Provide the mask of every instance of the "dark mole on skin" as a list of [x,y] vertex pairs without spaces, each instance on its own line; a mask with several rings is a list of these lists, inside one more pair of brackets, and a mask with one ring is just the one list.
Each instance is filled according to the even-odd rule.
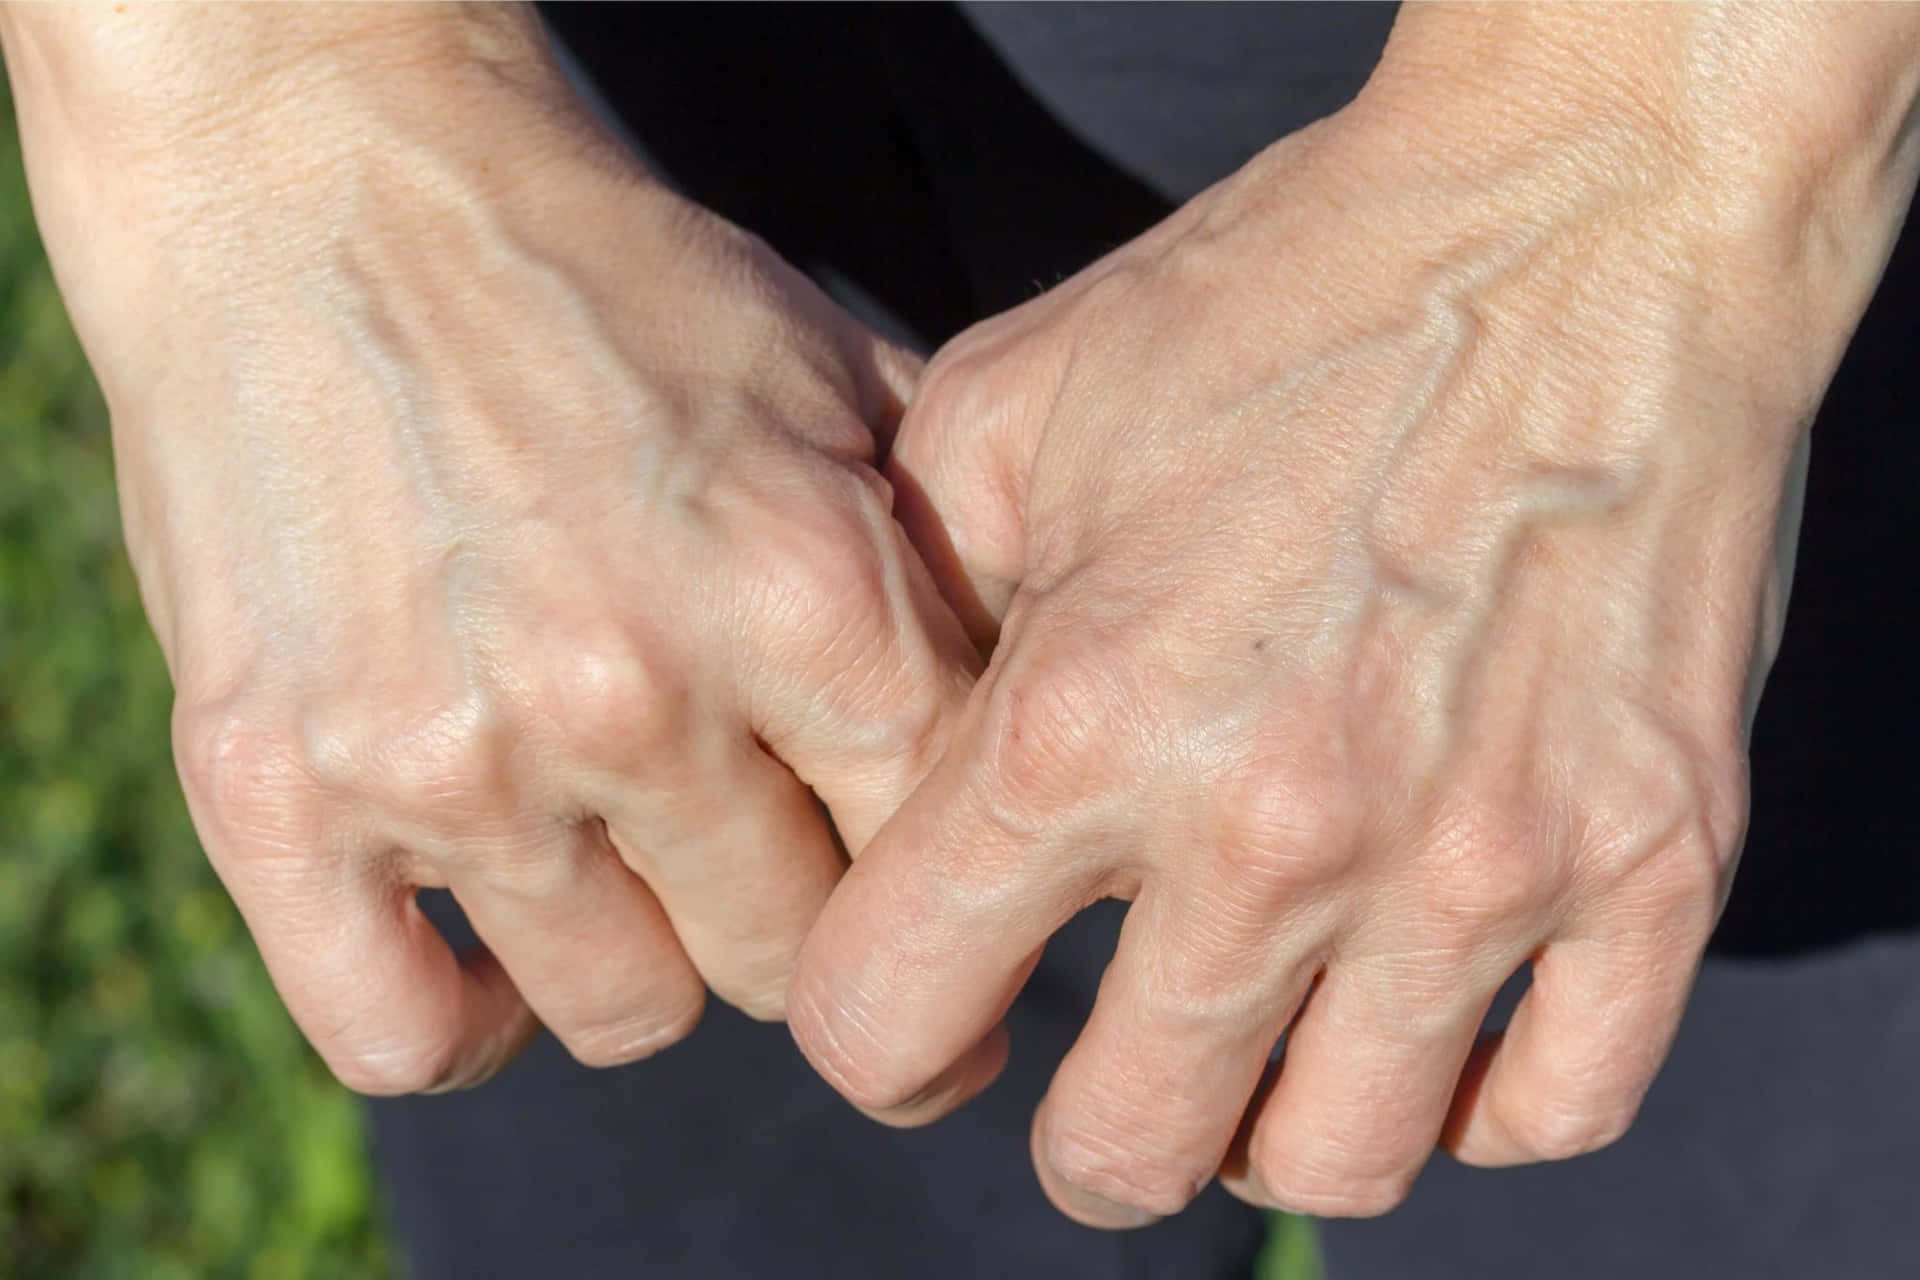
[[1251,644],[1254,652],[1263,652],[1268,638],[1264,637],[1256,637]]

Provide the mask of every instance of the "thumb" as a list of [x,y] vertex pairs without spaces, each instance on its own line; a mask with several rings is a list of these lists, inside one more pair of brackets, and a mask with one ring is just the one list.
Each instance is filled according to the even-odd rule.
[[999,625],[1025,573],[1027,554],[1026,514],[1028,474],[1058,378],[1038,376],[1024,347],[976,341],[972,331],[935,356],[920,381],[882,466],[894,490],[894,513],[946,601],[982,653],[989,652],[997,639]]
[[847,537],[838,544],[794,552],[795,580],[806,581],[800,598],[749,626],[761,658],[745,667],[752,685],[744,691],[758,739],[823,801],[848,852],[856,855],[929,773],[951,740],[982,666],[981,658],[883,501],[866,521],[870,540]]

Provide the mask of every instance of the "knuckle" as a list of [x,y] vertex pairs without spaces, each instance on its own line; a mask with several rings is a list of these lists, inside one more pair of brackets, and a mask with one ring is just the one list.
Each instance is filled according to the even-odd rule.
[[302,840],[312,820],[315,793],[310,772],[292,735],[269,729],[253,716],[228,706],[197,708],[185,704],[174,713],[175,759],[184,789],[196,802],[207,820],[225,835],[257,841],[264,839],[277,843]]
[[674,748],[684,740],[688,723],[689,690],[669,664],[648,651],[646,646],[615,627],[591,635],[576,637],[541,662],[528,686],[545,690],[535,715],[575,752],[586,759],[619,764],[670,757]]
[[369,769],[369,788],[399,812],[411,814],[458,815],[496,809],[511,789],[508,760],[511,745],[490,708],[477,698],[471,698],[421,717],[387,738]]
[[899,513],[907,528],[935,533],[950,543],[957,560],[997,583],[1014,583],[1022,576],[1026,538],[1020,514],[1024,506],[1022,472],[1008,460],[1013,451],[1000,448],[984,432],[991,423],[1007,431],[1021,411],[1009,395],[986,395],[965,359],[951,355],[962,334],[936,357],[912,398],[887,463],[890,472],[909,481]]
[[429,1092],[443,1087],[452,1079],[458,1060],[457,1046],[450,1041],[413,1041],[390,1047],[326,1055],[330,1067],[341,1084],[355,1092],[370,1096],[388,1097]]
[[570,1054],[583,1065],[594,1068],[605,1068],[623,1065],[649,1057],[686,1039],[698,1025],[704,1013],[704,989],[692,983],[689,991],[680,994],[675,1001],[622,1018],[572,1032],[563,1041]]
[[1141,712],[1125,671],[1128,660],[1121,648],[1096,636],[1082,636],[1069,640],[1049,638],[1022,646],[990,694],[984,764],[993,790],[1011,809],[1015,821],[1044,817],[1066,806],[1073,806],[1113,785]]
[[1596,885],[1617,905],[1639,914],[1651,928],[1703,944],[1717,918],[1727,881],[1733,869],[1747,818],[1748,782],[1744,750],[1701,751],[1689,748],[1676,732],[1632,739],[1634,762],[1610,770],[1583,799],[1581,810],[1585,850]]
[[1637,1107],[1630,1105],[1571,1104],[1553,1098],[1508,1103],[1498,1109],[1499,1123],[1518,1148],[1536,1161],[1558,1161],[1596,1152],[1619,1140],[1630,1129]]
[[1649,864],[1639,878],[1642,883],[1623,885],[1617,897],[1640,897],[1649,909],[1649,915],[1662,933],[1685,939],[1691,945],[1704,945],[1718,916],[1722,894],[1725,865],[1716,854],[1711,837],[1697,827],[1672,837],[1658,860]]
[[944,638],[930,624],[916,591],[908,548],[892,524],[890,485],[870,467],[834,467],[827,482],[829,496],[820,509],[791,523],[760,555],[763,589],[753,597],[752,633],[759,646],[767,714],[782,734],[804,728],[818,742],[822,725],[831,726],[831,747],[822,742],[811,750],[866,762],[883,760],[919,770],[930,764],[949,710],[963,695],[956,655],[967,652],[957,626]]
[[868,1002],[837,997],[802,973],[789,987],[786,997],[786,1013],[790,1031],[803,1055],[828,1084],[854,1105],[867,1110],[892,1110],[915,1100],[937,1073],[913,1073],[890,1045],[894,1040],[879,1033],[878,1023],[863,1012]]
[[1297,771],[1266,768],[1246,775],[1222,788],[1216,847],[1221,866],[1220,881],[1234,898],[1267,912],[1292,904],[1303,890],[1339,883],[1353,867],[1358,855],[1359,813],[1348,788],[1336,780],[1305,779]]
[[1745,749],[1735,740],[1712,745],[1667,724],[1643,718],[1630,721],[1619,737],[1612,760],[1583,786],[1578,807],[1588,846],[1616,876],[1630,876],[1646,862],[1664,860],[1669,849],[1678,844],[1719,869],[1731,864],[1741,840],[1747,820],[1749,787]]
[[1000,412],[982,374],[980,358],[973,352],[981,343],[980,325],[955,336],[928,364],[906,413],[906,423],[917,436],[924,436],[937,443],[953,438],[984,420],[983,415]]
[[885,479],[869,467],[823,466],[816,485],[820,500],[784,515],[778,535],[762,540],[756,551],[762,560],[759,571],[771,594],[785,603],[784,618],[792,627],[811,635],[824,622],[844,622],[850,613],[875,611],[888,595],[889,565],[884,549],[890,547],[891,491]]
[[1294,1213],[1323,1217],[1354,1218],[1375,1217],[1390,1211],[1405,1200],[1418,1170],[1395,1170],[1387,1173],[1361,1174],[1320,1164],[1305,1164],[1285,1152],[1258,1152],[1251,1166],[1266,1200],[1273,1206]]
[[1497,928],[1514,920],[1532,918],[1551,904],[1564,886],[1564,872],[1549,829],[1521,806],[1501,801],[1471,800],[1455,808],[1433,832],[1429,849],[1438,857],[1442,886],[1433,903],[1449,924],[1472,930]]
[[1718,862],[1732,862],[1743,842],[1750,815],[1751,782],[1748,756],[1743,746],[1735,744],[1712,755],[1700,772],[1704,821],[1702,827]]
[[1207,1175],[1143,1148],[1134,1137],[1108,1127],[1089,1128],[1083,1125],[1060,1131],[1049,1139],[1045,1154],[1051,1168],[1070,1185],[1110,1201],[1166,1218],[1180,1211],[1202,1190]]

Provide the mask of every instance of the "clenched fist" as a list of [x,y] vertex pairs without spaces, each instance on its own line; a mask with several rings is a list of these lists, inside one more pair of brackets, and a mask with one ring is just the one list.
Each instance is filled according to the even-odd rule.
[[[1776,547],[1794,449],[1871,289],[1912,184],[1909,59],[1874,62],[1899,89],[1843,123],[1768,109],[1765,71],[1822,40],[1779,13],[1542,11],[1405,16],[1380,75],[1353,108],[1281,143],[1150,233],[1033,302],[961,335],[930,366],[891,456],[911,528],[979,639],[998,643],[943,760],[844,880],[806,946],[788,1009],[802,1048],[852,1101],[901,1123],[929,1119],[990,1075],[994,1028],[1052,931],[1096,898],[1133,900],[1095,1009],[1034,1120],[1033,1148],[1046,1189],[1075,1218],[1114,1227],[1178,1211],[1217,1171],[1250,1200],[1323,1214],[1379,1213],[1399,1200],[1436,1142],[1485,1164],[1574,1155],[1621,1134],[1666,1051],[1733,869],[1745,817],[1745,716],[1777,640],[1786,583]],[[1504,1035],[1475,1042],[1495,992],[1528,965],[1533,983]],[[1634,60],[1607,64],[1589,50],[1625,45]]]
[[[911,386],[915,363],[854,323],[762,245],[654,184],[578,110],[524,12],[433,7],[237,13],[16,12],[7,50],[21,97],[35,195],[56,269],[111,406],[129,546],[177,687],[176,751],[193,815],[293,1014],[344,1082],[375,1093],[447,1088],[484,1078],[542,1021],[586,1063],[624,1062],[674,1041],[698,1018],[706,985],[756,1017],[778,1017],[799,942],[844,865],[936,757],[978,660],[890,514],[890,491],[871,463]],[[450,886],[488,949],[458,960],[414,904],[419,886]]]

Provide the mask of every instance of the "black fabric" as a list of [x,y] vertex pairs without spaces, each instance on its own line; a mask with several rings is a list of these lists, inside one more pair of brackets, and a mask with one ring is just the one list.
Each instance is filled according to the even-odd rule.
[[896,314],[927,344],[935,344],[972,322],[1025,300],[1106,249],[1128,240],[1172,210],[1169,201],[1095,153],[1039,107],[972,25],[951,5],[778,5],[725,14],[700,5],[549,5],[546,17],[614,109],[669,177],[701,202],[754,231],[802,269],[849,279]]
[[1911,218],[1816,419],[1798,563],[1783,644],[1757,714],[1751,752],[1752,818],[1742,862],[1715,946],[1728,954],[1791,954],[1884,931],[1920,933],[1920,787],[1915,785],[1920,752],[1920,663],[1910,625],[1919,582],[1920,380],[1913,355],[1920,336],[1920,232]]
[[[1085,1014],[1118,927],[1117,911],[1092,912],[1057,937],[1008,1022],[1015,1049],[1004,1079],[951,1119],[910,1133],[886,1129],[858,1115],[806,1067],[783,1027],[757,1024],[716,1003],[690,1040],[653,1059],[618,1070],[587,1071],[547,1038],[482,1089],[452,1095],[373,1102],[378,1155],[398,1230],[416,1280],[492,1280],[532,1276],[806,1280],[974,1280],[985,1277],[1079,1280],[1211,1280],[1246,1276],[1265,1235],[1260,1218],[1215,1188],[1183,1216],[1144,1232],[1117,1235],[1080,1228],[1047,1205],[1030,1168],[1026,1136],[1031,1112]],[[428,909],[451,937],[471,939],[445,894],[433,894]]]
[[[1570,1276],[1920,1275],[1920,1246],[1902,1208],[1920,1184],[1920,1127],[1909,1082],[1920,1078],[1920,862],[1908,774],[1920,743],[1916,676],[1901,623],[1914,578],[1909,491],[1920,468],[1910,350],[1920,301],[1920,237],[1908,234],[1820,415],[1787,639],[1759,717],[1753,747],[1754,817],[1744,865],[1674,1061],[1634,1133],[1613,1152],[1556,1167],[1484,1174],[1437,1161],[1405,1208],[1377,1222],[1328,1226],[1333,1280]],[[973,22],[947,5],[771,7],[553,6],[547,17],[647,152],[690,194],[756,231],[825,284],[927,346],[1036,292],[1154,222],[1192,190],[1358,87],[1379,50],[1392,7],[981,9]],[[375,1103],[376,1142],[400,1233],[417,1276],[864,1277],[1241,1277],[1260,1238],[1259,1219],[1214,1191],[1172,1224],[1121,1237],[1080,1230],[1045,1207],[1026,1163],[1028,1114],[1089,1004],[1117,917],[1107,908],[1062,934],[1012,1015],[1016,1054],[1006,1080],[957,1116],[924,1132],[894,1134],[859,1119],[807,1072],[784,1034],[717,1007],[689,1043],[627,1070],[586,1072],[546,1041],[497,1081],[469,1095]]]

